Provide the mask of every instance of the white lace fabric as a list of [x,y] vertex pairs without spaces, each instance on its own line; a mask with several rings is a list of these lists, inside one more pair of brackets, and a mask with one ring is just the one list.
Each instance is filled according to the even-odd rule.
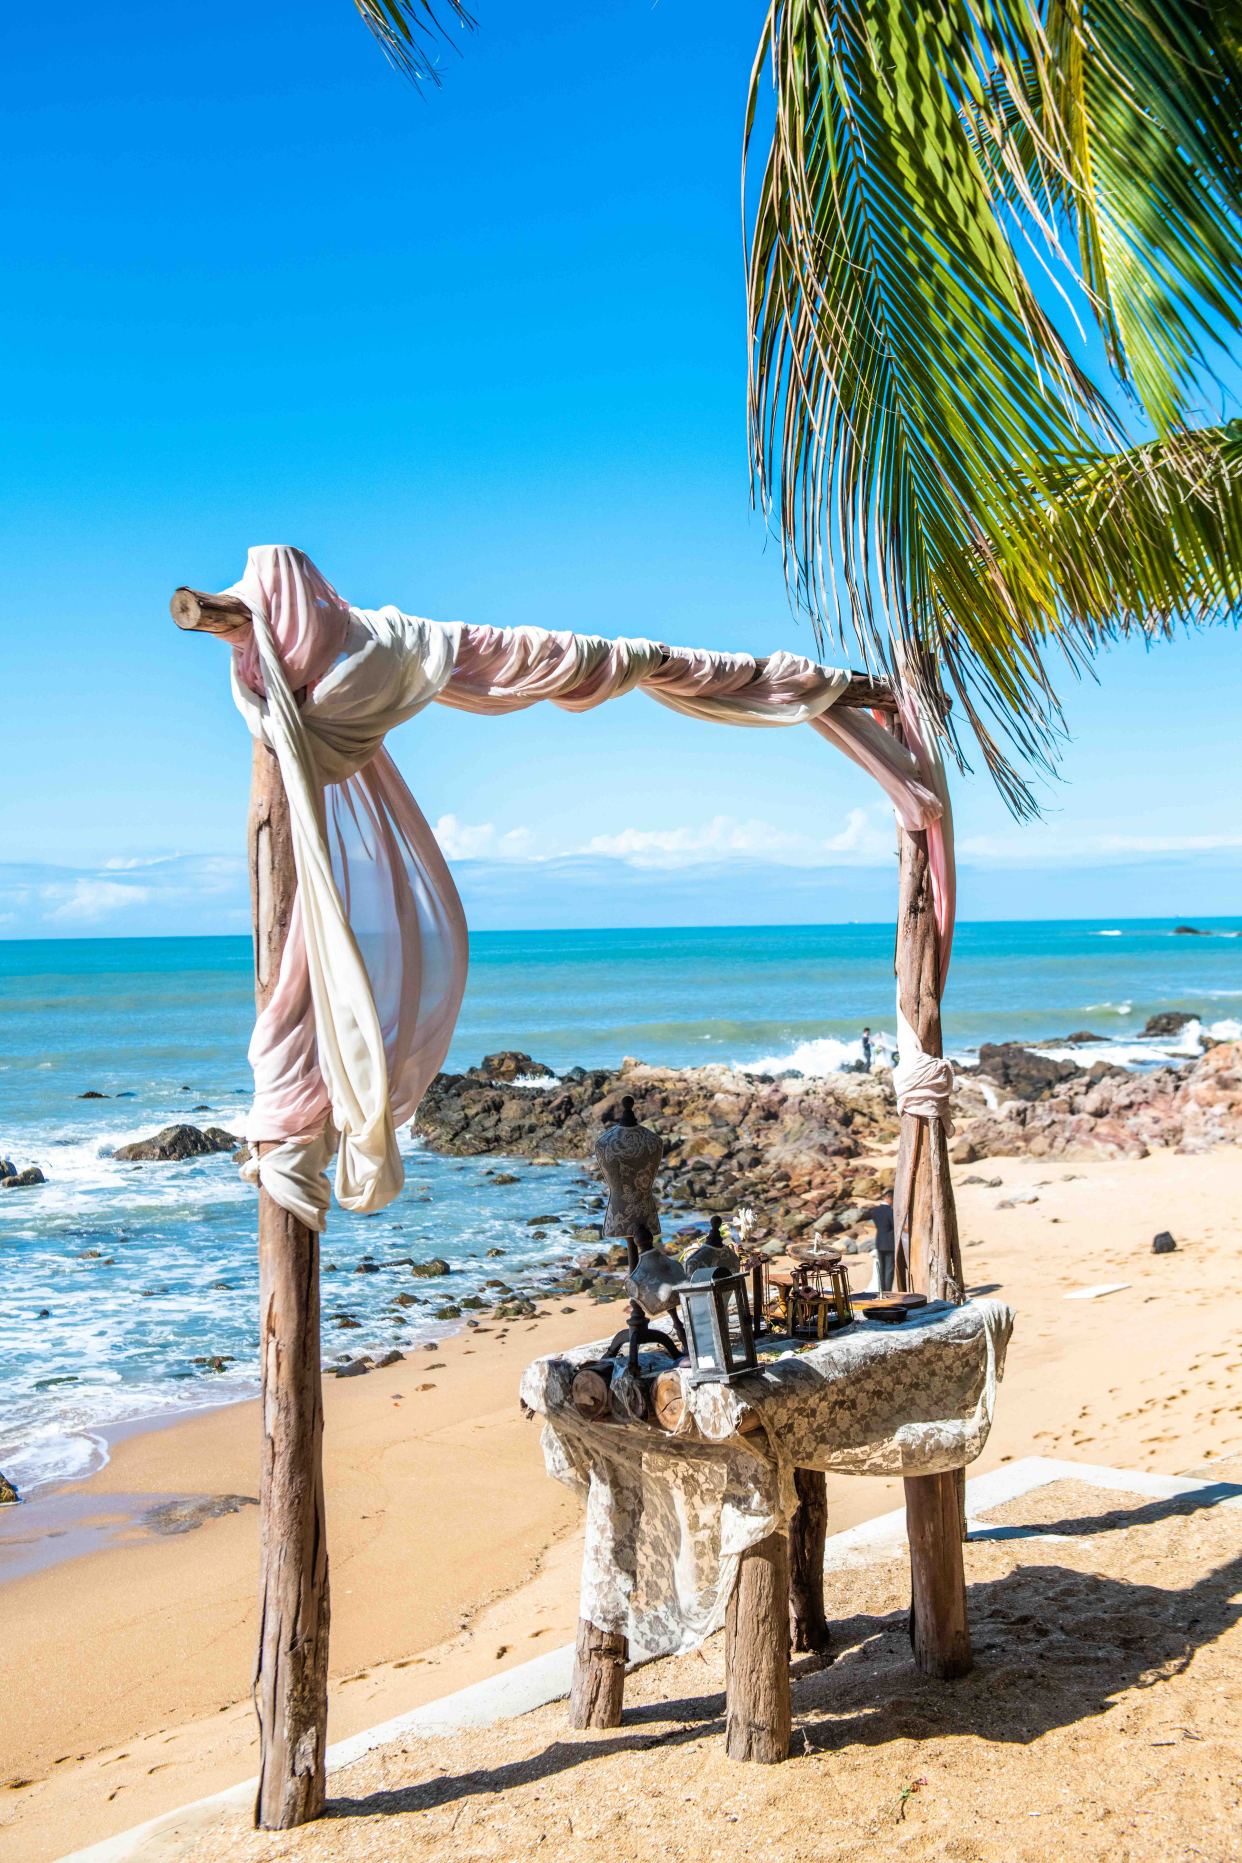
[[[965,1467],[983,1453],[1014,1319],[1008,1306],[983,1299],[960,1307],[934,1302],[897,1327],[865,1321],[808,1352],[781,1356],[738,1382],[687,1387],[685,1419],[675,1435],[617,1414],[591,1422],[573,1408],[570,1393],[575,1372],[600,1354],[601,1343],[538,1359],[528,1367],[520,1387],[524,1404],[544,1418],[543,1445],[548,1472],[585,1494],[587,1511],[580,1614],[603,1630],[622,1632],[651,1655],[683,1652],[720,1627],[742,1553],[788,1523],[796,1505],[793,1472],[799,1468],[855,1475],[931,1475]],[[743,1436],[738,1427],[747,1412],[759,1419],[760,1430]]]

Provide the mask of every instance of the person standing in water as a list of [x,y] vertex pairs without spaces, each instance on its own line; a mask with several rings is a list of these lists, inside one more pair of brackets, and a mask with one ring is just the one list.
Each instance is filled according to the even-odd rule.
[[861,1037],[861,1043],[864,1067],[867,1072],[871,1072],[872,1062],[872,1041],[870,1027],[864,1027]]

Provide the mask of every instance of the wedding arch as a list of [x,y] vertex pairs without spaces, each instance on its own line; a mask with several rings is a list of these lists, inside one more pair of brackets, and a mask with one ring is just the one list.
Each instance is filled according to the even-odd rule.
[[[460,899],[434,836],[384,744],[388,733],[433,702],[492,716],[546,701],[582,713],[633,690],[700,721],[760,728],[805,724],[875,778],[897,818],[899,885],[895,955],[899,1063],[893,1075],[901,1124],[894,1195],[899,1286],[958,1302],[964,1291],[947,1145],[952,1072],[942,1053],[940,1002],[952,941],[956,897],[951,810],[936,730],[902,687],[779,651],[762,657],[584,634],[427,621],[394,608],[354,609],[301,551],[283,545],[251,548],[243,578],[220,595],[178,588],[170,606],[180,628],[217,635],[232,647],[232,692],[254,740],[248,850],[253,913],[257,1018],[250,1048],[256,1092],[245,1130],[252,1152],[243,1170],[259,1187],[262,1577],[255,1693],[262,1745],[256,1822],[279,1829],[316,1817],[324,1805],[329,1601],[321,1452],[323,1423],[319,1333],[319,1240],[331,1202],[327,1167],[335,1159],[334,1195],[345,1208],[369,1214],[388,1205],[403,1185],[396,1129],[411,1116],[447,1052],[465,986],[468,934]],[[916,1660],[933,1674],[959,1673],[970,1662],[956,1481],[951,1473],[906,1480],[915,1588]]]

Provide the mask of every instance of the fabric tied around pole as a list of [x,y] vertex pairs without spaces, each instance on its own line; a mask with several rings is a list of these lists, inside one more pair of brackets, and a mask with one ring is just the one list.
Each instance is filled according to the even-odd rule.
[[[249,729],[277,758],[288,801],[298,888],[276,987],[256,1024],[250,1047],[256,1093],[245,1131],[256,1151],[244,1171],[301,1220],[322,1229],[329,1201],[328,1166],[336,1155],[336,1197],[347,1209],[368,1214],[388,1205],[404,1183],[397,1128],[410,1118],[448,1051],[467,975],[468,935],[460,899],[434,835],[384,745],[388,732],[433,702],[484,715],[499,715],[545,701],[579,712],[635,690],[694,718],[750,728],[808,724],[880,782],[907,830],[927,830],[944,965],[952,932],[953,880],[947,796],[934,735],[906,724],[907,746],[876,718],[834,708],[850,675],[783,651],[760,657],[567,632],[436,623],[387,607],[372,611],[351,608],[301,552],[284,545],[251,549],[245,574],[232,590],[250,609],[254,624],[234,645],[233,693]],[[908,1090],[925,1098],[937,1089],[926,1072]],[[916,1047],[902,1039],[903,1063]]]

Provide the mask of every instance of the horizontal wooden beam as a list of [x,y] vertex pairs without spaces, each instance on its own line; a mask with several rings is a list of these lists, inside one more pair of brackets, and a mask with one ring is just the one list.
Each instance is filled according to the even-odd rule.
[[[175,592],[170,603],[171,615],[180,629],[231,637],[251,625],[251,611],[242,599],[230,594],[213,594],[181,586]],[[896,700],[890,683],[859,673],[851,673],[848,684],[836,702],[837,706],[853,709],[896,710]]]
[[851,673],[848,685],[836,702],[836,707],[892,711],[898,709],[895,694],[890,682],[875,679],[867,675]]
[[198,631],[218,635],[234,634],[252,625],[252,616],[248,605],[239,597],[229,594],[213,594],[182,587],[176,590],[169,605],[172,617],[179,628],[189,631]]

